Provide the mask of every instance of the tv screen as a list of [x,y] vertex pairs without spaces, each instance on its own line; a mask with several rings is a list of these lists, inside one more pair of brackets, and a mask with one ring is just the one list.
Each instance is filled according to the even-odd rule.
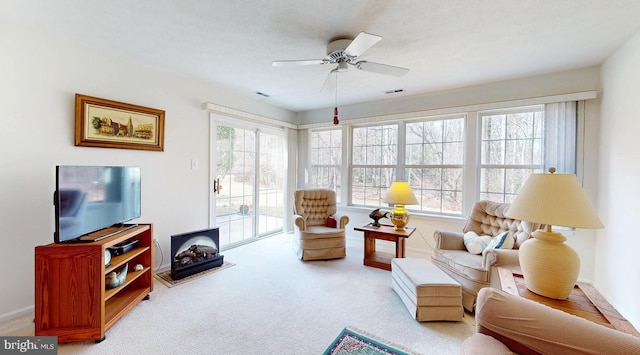
[[56,166],[56,189],[54,194],[55,216],[55,226],[54,241],[58,243],[76,239],[84,235],[137,218],[141,216],[141,176],[139,167],[97,166]]

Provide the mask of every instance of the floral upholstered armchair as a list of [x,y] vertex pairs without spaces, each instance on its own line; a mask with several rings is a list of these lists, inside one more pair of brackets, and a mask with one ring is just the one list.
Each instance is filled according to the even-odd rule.
[[294,239],[297,256],[302,260],[329,259],[346,257],[345,238],[345,227],[349,220],[347,216],[337,215],[335,191],[327,189],[313,189],[309,190],[296,190],[294,197]]

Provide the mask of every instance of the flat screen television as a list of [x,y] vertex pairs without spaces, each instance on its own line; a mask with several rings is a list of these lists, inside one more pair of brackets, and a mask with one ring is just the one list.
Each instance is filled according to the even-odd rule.
[[55,223],[54,242],[59,243],[74,240],[109,227],[125,226],[125,222],[141,217],[141,172],[139,167],[109,166],[68,166],[58,165],[56,169],[56,188],[54,193]]

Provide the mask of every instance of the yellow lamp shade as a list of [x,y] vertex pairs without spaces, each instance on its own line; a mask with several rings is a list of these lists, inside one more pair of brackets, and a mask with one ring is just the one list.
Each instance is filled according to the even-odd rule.
[[408,182],[406,181],[394,181],[391,185],[386,196],[384,197],[383,202],[394,204],[394,208],[390,214],[390,220],[394,226],[394,230],[404,230],[409,220],[409,213],[404,207],[404,205],[413,204],[417,204],[418,202]]

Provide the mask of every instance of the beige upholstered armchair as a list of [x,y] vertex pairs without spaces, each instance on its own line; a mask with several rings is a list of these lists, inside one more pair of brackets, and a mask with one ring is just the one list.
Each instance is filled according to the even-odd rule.
[[299,190],[295,192],[294,200],[294,226],[296,250],[297,256],[302,260],[308,260],[342,258],[346,256],[345,241],[345,227],[349,220],[347,216],[336,215],[336,198],[335,191],[326,189],[312,189],[310,190]]
[[[478,291],[484,287],[490,286],[500,289],[501,287],[497,270],[498,266],[513,268],[519,268],[518,247],[530,237],[532,232],[545,226],[538,224],[506,218],[504,213],[509,209],[510,204],[487,201],[479,201],[474,204],[472,212],[462,232],[435,231],[436,248],[431,255],[431,261],[460,283],[462,287],[464,308],[472,312],[474,308]],[[478,255],[470,253],[465,245],[465,233],[472,232],[480,236],[497,236],[508,231],[513,238],[513,247],[508,249],[498,249],[486,248]]]

